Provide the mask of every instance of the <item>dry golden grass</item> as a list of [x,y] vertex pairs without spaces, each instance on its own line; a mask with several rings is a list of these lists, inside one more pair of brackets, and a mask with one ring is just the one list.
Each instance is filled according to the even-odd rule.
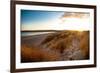
[[[21,61],[24,62],[35,62],[48,61],[52,61],[67,60],[78,60],[85,59],[89,59],[89,31],[77,32],[79,31],[64,31],[60,32],[50,33],[51,34],[47,35],[45,39],[41,41],[40,39],[41,43],[40,42],[39,46],[35,46],[34,47],[34,43],[22,43],[21,48]],[[33,44],[33,45],[29,45],[32,44]]]
[[22,62],[33,62],[46,61],[54,61],[59,60],[60,56],[57,52],[51,51],[46,50],[35,47],[31,47],[23,45],[22,44],[21,51],[21,56]]
[[84,55],[84,57],[89,58],[89,32],[84,32],[84,33],[81,38],[80,41],[81,39],[80,44],[80,48],[82,51]]
[[[76,31],[61,31],[63,32],[59,32],[48,35],[46,39],[42,42],[42,45],[45,45],[45,47],[50,49],[58,51],[59,53],[63,53],[65,51],[63,50],[69,49],[70,50],[71,48],[72,52],[75,52],[75,48],[77,51],[80,50],[82,54],[81,53],[80,56],[83,55],[82,56],[83,59],[88,59],[89,57],[89,31],[82,31],[84,32]],[[82,57],[78,58],[80,59]],[[49,38],[49,42],[48,40]],[[76,43],[73,43],[74,42]],[[67,55],[66,56],[67,58]]]

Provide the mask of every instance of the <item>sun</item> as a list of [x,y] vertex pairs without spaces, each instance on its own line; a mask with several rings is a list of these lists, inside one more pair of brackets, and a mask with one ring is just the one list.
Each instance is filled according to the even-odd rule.
[[89,27],[89,19],[87,18],[79,18],[72,17],[68,18],[65,18],[61,19],[61,23],[59,24],[63,25],[63,28],[75,30],[77,30],[81,32],[84,30],[87,30]]

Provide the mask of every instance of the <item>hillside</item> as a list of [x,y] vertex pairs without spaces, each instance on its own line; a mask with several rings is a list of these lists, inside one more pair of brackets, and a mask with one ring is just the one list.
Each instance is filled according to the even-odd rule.
[[22,45],[21,48],[21,61],[24,62],[34,62],[49,61],[57,61],[72,60],[80,60],[89,59],[89,31],[81,31],[83,32],[77,31],[59,31],[59,32],[44,34],[31,36],[21,37],[22,40],[21,45]]

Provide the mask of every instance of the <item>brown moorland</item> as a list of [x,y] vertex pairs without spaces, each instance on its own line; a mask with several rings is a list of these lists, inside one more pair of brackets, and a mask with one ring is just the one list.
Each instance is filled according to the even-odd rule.
[[59,61],[74,60],[82,60],[89,59],[89,31],[60,31],[58,32],[51,33],[45,34],[36,35],[30,36],[22,36],[21,39],[21,62],[40,62],[55,61]]

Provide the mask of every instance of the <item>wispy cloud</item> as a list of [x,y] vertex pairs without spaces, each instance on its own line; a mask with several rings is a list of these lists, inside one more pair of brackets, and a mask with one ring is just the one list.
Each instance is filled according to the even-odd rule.
[[66,12],[60,17],[63,18],[72,18],[70,17],[77,18],[85,18],[89,17],[89,13],[79,12]]
[[91,23],[89,22],[91,21],[90,18],[90,14],[85,12],[57,12],[47,11],[49,12],[45,11],[30,11],[26,13],[26,10],[25,12],[22,16],[23,24],[22,22],[21,30],[70,30],[68,29],[73,30],[71,29],[76,30],[78,30],[83,29],[81,30],[85,29],[89,29]]

